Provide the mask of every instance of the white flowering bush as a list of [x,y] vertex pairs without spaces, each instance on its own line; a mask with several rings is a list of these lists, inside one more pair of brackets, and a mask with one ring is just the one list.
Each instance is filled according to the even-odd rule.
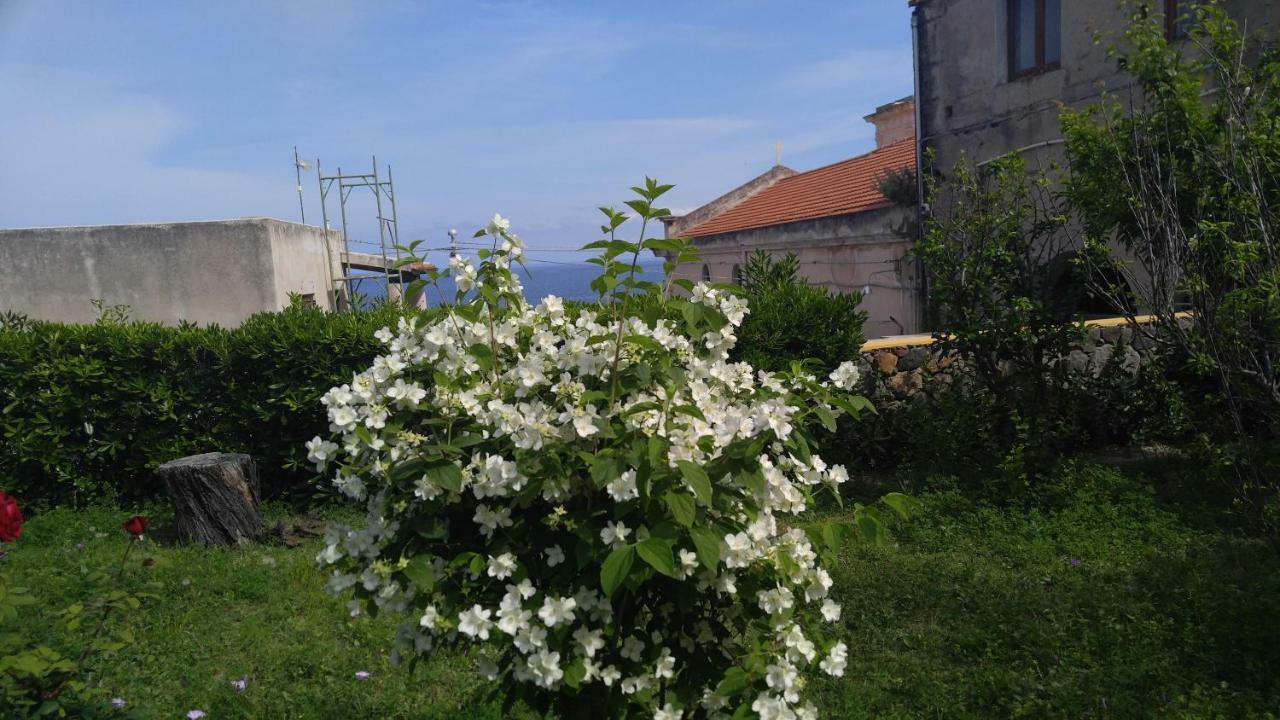
[[[748,306],[726,289],[667,280],[667,288],[639,280],[635,268],[641,250],[670,250],[678,263],[692,258],[685,242],[643,239],[648,222],[668,213],[652,204],[668,187],[649,180],[628,205],[644,220],[636,243],[616,237],[627,216],[607,209],[606,239],[586,247],[600,249],[599,306],[572,315],[555,296],[527,304],[511,264],[522,259],[522,243],[499,215],[481,232],[494,240],[477,265],[456,257],[449,266],[458,294],[443,314],[426,325],[409,318],[378,334],[387,349],[368,369],[323,397],[335,439],[309,442],[309,456],[343,494],[368,505],[364,528],[334,527],[318,560],[331,570],[330,590],[351,595],[351,612],[408,612],[395,644],[397,656],[425,654],[441,644],[466,646],[483,674],[511,701],[592,717],[816,717],[803,692],[805,671],[842,675],[848,649],[835,631],[841,608],[829,596],[833,580],[822,563],[856,524],[797,527],[788,520],[812,507],[818,493],[836,493],[848,473],[817,456],[805,426],[870,407],[850,392],[859,374],[848,362],[827,377],[813,377],[798,362],[792,372],[772,374],[726,360]],[[674,297],[671,284],[683,285],[685,297]]]

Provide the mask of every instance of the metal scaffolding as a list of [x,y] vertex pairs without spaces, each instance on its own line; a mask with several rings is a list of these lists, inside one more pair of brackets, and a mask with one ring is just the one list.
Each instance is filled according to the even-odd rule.
[[[327,202],[330,194],[336,188],[338,196],[343,248],[338,260],[342,273],[334,280],[340,301],[351,302],[356,282],[372,280],[381,283],[385,297],[392,297],[392,283],[404,287],[406,273],[395,266],[400,257],[396,203],[391,167],[387,165],[385,180],[380,176],[375,155],[371,173],[345,174],[339,166],[336,175],[323,175],[320,160],[316,159],[316,171],[319,185],[326,252],[333,258]],[[353,239],[350,229],[347,204],[352,192],[359,188],[368,188],[373,194],[375,205],[375,216],[378,226],[378,240],[376,244],[369,240]],[[354,270],[363,270],[370,274],[355,275]]]

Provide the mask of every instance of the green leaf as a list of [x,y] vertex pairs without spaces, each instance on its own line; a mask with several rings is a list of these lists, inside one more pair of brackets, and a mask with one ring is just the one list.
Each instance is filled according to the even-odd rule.
[[739,667],[734,666],[730,668],[725,674],[723,678],[717,687],[715,694],[724,697],[731,697],[740,693],[747,689],[750,683],[750,679],[746,671]]
[[433,557],[429,555],[419,555],[411,560],[402,571],[422,592],[430,592],[434,587],[436,578],[432,563]]
[[633,547],[628,544],[611,552],[604,562],[600,570],[601,585],[605,595],[611,597],[616,590],[624,582],[632,567],[635,553]]
[[673,407],[672,410],[674,413],[688,415],[704,421],[706,421],[706,417],[696,406],[688,404],[681,404]]
[[685,527],[691,527],[696,516],[695,502],[692,496],[672,490],[666,493],[664,499],[676,520]]
[[721,552],[721,539],[716,532],[708,528],[695,528],[690,530],[690,536],[694,544],[696,553],[700,561],[708,570],[715,571],[720,560]]
[[601,457],[597,456],[591,465],[590,472],[593,481],[597,488],[603,488],[610,482],[621,474],[620,465],[617,459],[612,457]]
[[765,489],[765,480],[761,469],[757,468],[756,469],[745,471],[738,475],[737,480],[755,494],[763,494]]
[[877,517],[869,513],[860,513],[855,518],[857,530],[865,540],[874,544],[882,544],[885,540],[885,532],[882,524]]
[[451,462],[431,466],[426,469],[424,474],[427,479],[433,483],[454,492],[461,492],[462,480],[461,468]]
[[881,500],[898,514],[901,518],[906,519],[919,512],[923,509],[923,504],[918,500],[907,495],[897,492],[892,492],[883,496]]
[[838,551],[840,544],[839,524],[832,522],[828,522],[822,526],[821,531],[823,543],[829,551],[834,552]]
[[563,679],[566,685],[574,689],[579,688],[586,674],[586,669],[583,659],[579,658],[565,670]]
[[836,421],[836,416],[828,409],[821,405],[815,405],[813,409],[815,414],[821,422],[824,428],[831,432],[835,432],[837,428]]
[[670,542],[659,538],[650,537],[636,545],[636,551],[645,562],[662,574],[673,578],[677,577],[677,572],[672,549]]
[[705,505],[711,504],[712,498],[712,486],[708,475],[702,467],[690,461],[680,460],[677,464],[683,477],[693,490],[699,501]]

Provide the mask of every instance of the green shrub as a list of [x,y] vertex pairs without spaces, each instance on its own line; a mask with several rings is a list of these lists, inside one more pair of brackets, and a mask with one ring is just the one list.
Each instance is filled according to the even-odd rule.
[[743,289],[751,309],[739,332],[739,342],[732,355],[734,360],[747,362],[760,369],[773,371],[787,369],[793,360],[813,359],[817,361],[814,369],[829,372],[845,361],[857,359],[864,341],[863,330],[866,313],[857,308],[862,299],[860,294],[833,294],[822,288],[809,285],[798,276],[798,263],[794,254],[788,253],[781,261],[775,261],[762,251],[756,250],[743,266]]
[[266,497],[304,495],[313,474],[301,452],[303,442],[328,428],[317,399],[324,390],[349,379],[354,370],[367,366],[377,352],[376,329],[396,323],[399,311],[390,305],[359,313],[333,314],[295,304],[282,312],[255,315],[238,328],[179,326],[105,318],[94,324],[73,325],[39,322],[0,326],[0,485],[31,501],[78,501],[103,494],[135,499],[160,492],[153,469],[165,461],[188,454],[215,450],[247,452],[257,460]]

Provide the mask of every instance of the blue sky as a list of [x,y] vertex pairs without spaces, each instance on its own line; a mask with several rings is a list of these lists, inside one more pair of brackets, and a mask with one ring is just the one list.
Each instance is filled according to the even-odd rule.
[[[596,207],[626,200],[626,189],[647,174],[678,185],[668,196],[673,211],[689,210],[769,168],[777,141],[783,142],[783,163],[801,171],[864,152],[874,146],[872,127],[861,118],[877,105],[911,93],[910,28],[906,0],[627,2],[235,2],[167,3],[0,0],[0,227],[214,219],[259,215],[298,219],[291,147],[331,168],[367,169],[372,152],[394,170],[402,237],[443,242],[449,226],[470,232],[496,211],[508,216],[533,250],[574,247],[595,239]],[[309,222],[320,215],[314,177],[303,179]]]

